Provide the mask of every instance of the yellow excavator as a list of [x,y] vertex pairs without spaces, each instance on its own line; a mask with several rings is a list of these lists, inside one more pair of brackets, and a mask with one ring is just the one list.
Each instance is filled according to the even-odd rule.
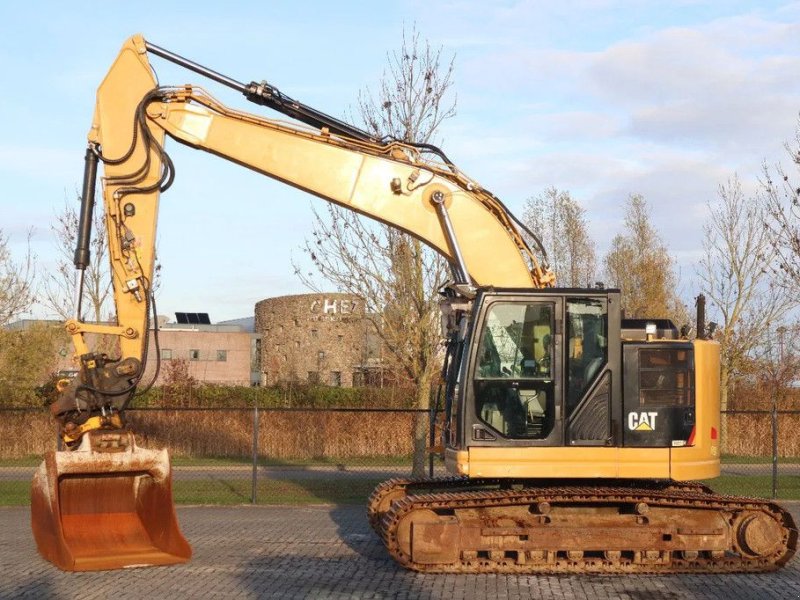
[[[720,474],[719,345],[708,337],[701,316],[695,340],[663,320],[624,321],[618,289],[557,289],[541,245],[495,196],[460,171],[438,147],[376,137],[294,100],[266,82],[241,83],[135,36],[126,42],[99,88],[88,144],[75,264],[81,275],[88,263],[95,184],[100,162],[117,325],[82,322],[80,302],[74,319],[67,322],[80,370],[51,406],[65,449],[48,454],[33,479],[32,526],[40,554],[64,570],[91,570],[188,561],[192,551],[178,528],[172,500],[168,453],[139,448],[125,421],[125,410],[143,380],[150,345],[148,331],[155,318],[153,294],[154,251],[159,195],[172,183],[174,167],[164,148],[165,136],[236,163],[407,232],[448,258],[454,279],[442,292],[446,347],[442,452],[450,477],[434,479],[393,479],[378,486],[370,498],[367,516],[393,558],[406,568],[431,572],[617,573],[762,572],[782,567],[796,551],[797,529],[789,513],[771,501],[721,496],[696,481]],[[225,107],[197,85],[158,86],[148,59],[151,53],[244,94],[247,99],[292,118],[290,123]],[[118,339],[119,356],[112,357],[89,347],[96,334]]]

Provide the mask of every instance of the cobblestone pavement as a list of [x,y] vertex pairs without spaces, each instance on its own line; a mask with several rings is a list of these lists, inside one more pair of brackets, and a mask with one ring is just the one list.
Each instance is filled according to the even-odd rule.
[[[35,598],[128,599],[236,598],[431,599],[607,599],[640,600],[800,598],[800,556],[778,573],[762,575],[690,576],[566,576],[419,575],[399,568],[386,556],[381,543],[368,527],[362,506],[315,506],[311,507],[240,506],[234,507],[184,507],[177,509],[182,528],[194,549],[194,557],[188,565],[89,573],[63,573],[38,557],[30,531],[28,508],[0,508],[0,598]],[[786,503],[800,522],[800,503]]]

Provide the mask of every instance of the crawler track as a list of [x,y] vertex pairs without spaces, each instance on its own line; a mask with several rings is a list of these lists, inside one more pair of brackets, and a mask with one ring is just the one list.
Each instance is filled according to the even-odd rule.
[[609,487],[583,481],[541,482],[448,478],[441,480],[395,479],[378,486],[370,499],[369,515],[392,557],[406,568],[422,572],[505,573],[707,573],[768,572],[782,567],[795,554],[798,532],[791,515],[777,504],[765,500],[717,495],[703,484],[662,481],[620,481]]
[[397,500],[421,490],[432,489],[439,491],[446,491],[451,488],[464,489],[469,489],[470,481],[467,477],[443,477],[431,479],[395,478],[383,482],[377,486],[368,499],[367,514],[368,520],[373,529],[380,534],[380,524],[383,516],[389,509],[392,503]]

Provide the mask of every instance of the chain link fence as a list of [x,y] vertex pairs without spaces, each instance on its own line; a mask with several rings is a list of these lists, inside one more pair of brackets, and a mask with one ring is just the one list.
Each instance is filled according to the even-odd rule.
[[[240,409],[129,409],[127,417],[141,447],[169,449],[173,465],[173,493],[177,504],[305,504],[310,503],[363,504],[375,485],[388,478],[412,475],[414,435],[424,435],[426,446],[439,441],[438,430],[430,437],[429,423],[437,421],[426,410],[349,408],[343,409],[259,408]],[[738,410],[722,414],[722,476],[709,482],[717,491],[738,495],[800,500],[800,411]],[[56,447],[55,424],[46,411],[31,409],[0,409],[0,505],[27,505],[31,478],[44,453]],[[424,463],[424,474],[437,476],[446,474],[439,459]]]
[[[154,449],[165,448],[169,450],[173,468],[173,495],[177,504],[305,504],[309,503],[362,504],[377,484],[389,478],[412,475],[415,431],[425,446],[430,445],[430,414],[429,410],[344,408],[333,409],[271,408],[230,409],[182,408],[158,409],[128,409],[126,416],[139,446]],[[55,421],[44,411],[32,409],[0,409],[0,433],[6,441],[0,449],[0,505],[17,505],[29,502],[30,481],[45,451],[56,449]],[[426,476],[445,475],[441,461],[428,461],[427,456],[417,471]]]
[[710,483],[713,488],[720,492],[738,495],[789,500],[800,500],[800,437],[797,432],[800,427],[800,410],[733,410],[723,411],[721,418],[721,476]]

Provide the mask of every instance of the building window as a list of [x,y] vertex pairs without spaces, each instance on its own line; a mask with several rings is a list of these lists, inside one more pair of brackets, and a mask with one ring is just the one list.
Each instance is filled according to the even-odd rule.
[[216,359],[218,361],[223,362],[227,361],[227,350],[217,350]]
[[161,349],[161,359],[164,360],[171,360],[172,358],[172,350],[170,349]]
[[197,361],[200,360],[200,350],[198,349],[190,349],[189,352],[189,360],[193,361]]
[[314,385],[319,383],[319,373],[316,371],[308,371],[308,383]]
[[353,387],[360,387],[364,386],[364,375],[363,371],[354,371],[352,374]]
[[257,371],[260,369],[261,361],[261,338],[256,338],[251,341],[251,371]]
[[342,384],[341,375],[341,371],[330,371],[330,386],[340,387]]

